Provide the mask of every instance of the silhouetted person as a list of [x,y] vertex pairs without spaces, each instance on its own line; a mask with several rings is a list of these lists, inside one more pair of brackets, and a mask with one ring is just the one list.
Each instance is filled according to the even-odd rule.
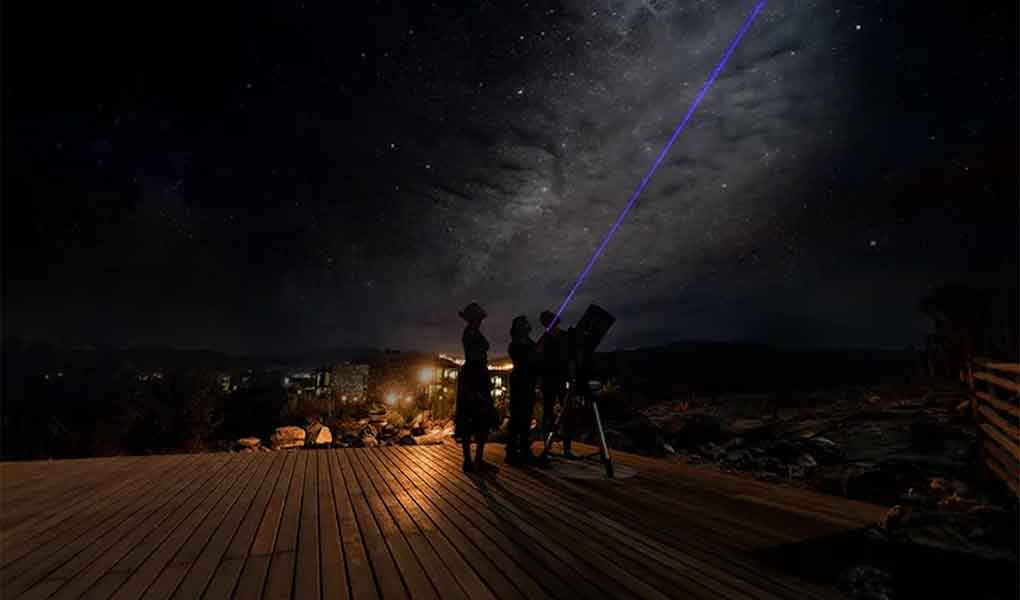
[[[538,345],[541,356],[541,388],[543,399],[543,439],[555,428],[556,415],[555,408],[559,403],[562,411],[565,405],[567,383],[570,373],[570,348],[566,333],[559,326],[559,319],[550,311],[543,311],[540,316],[540,321],[546,330]],[[571,447],[572,431],[568,429],[564,431],[563,440],[564,456],[572,458]]]
[[[481,471],[487,466],[483,459],[484,446],[489,432],[496,420],[496,414],[492,399],[487,363],[488,342],[480,330],[481,321],[486,317],[485,311],[476,303],[471,303],[458,313],[467,323],[462,336],[465,361],[459,372],[458,381],[456,417],[456,434],[461,440],[463,451],[463,467],[466,473],[475,470]],[[470,443],[473,436],[477,439],[475,462],[471,462]]]
[[537,372],[539,355],[534,341],[530,337],[531,327],[526,316],[517,316],[513,321],[510,333],[511,337],[508,352],[513,362],[513,370],[510,376],[510,395],[509,406],[510,414],[509,433],[506,448],[506,461],[511,464],[528,463],[534,459],[530,449],[530,429],[535,401],[535,389],[537,381]]

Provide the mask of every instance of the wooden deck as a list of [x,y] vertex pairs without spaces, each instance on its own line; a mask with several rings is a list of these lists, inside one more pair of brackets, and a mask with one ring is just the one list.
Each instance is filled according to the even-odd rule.
[[837,596],[828,585],[791,566],[815,545],[877,520],[882,508],[620,453],[613,454],[624,478],[567,477],[563,472],[516,469],[502,465],[502,447],[492,445],[489,459],[501,468],[483,477],[463,475],[456,446],[444,446],[131,457],[0,464],[2,488],[0,579],[2,598],[379,598],[823,598]]

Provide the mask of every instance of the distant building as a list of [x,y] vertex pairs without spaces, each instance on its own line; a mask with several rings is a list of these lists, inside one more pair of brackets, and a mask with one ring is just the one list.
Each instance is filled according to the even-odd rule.
[[335,398],[342,404],[360,403],[366,401],[368,396],[368,386],[371,370],[368,365],[360,364],[342,363],[325,372],[323,380],[325,384],[332,392]]

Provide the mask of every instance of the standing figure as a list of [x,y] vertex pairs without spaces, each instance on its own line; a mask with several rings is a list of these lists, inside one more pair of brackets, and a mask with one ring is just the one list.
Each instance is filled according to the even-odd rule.
[[531,450],[530,430],[536,396],[535,391],[537,380],[538,355],[535,343],[530,337],[531,327],[526,316],[521,315],[513,320],[510,333],[511,337],[508,352],[513,362],[513,370],[510,376],[510,399],[509,404],[510,412],[509,433],[506,448],[506,462],[510,464],[531,463],[534,459]]
[[[466,473],[474,470],[481,471],[488,466],[483,460],[484,446],[489,432],[498,417],[493,403],[487,363],[488,342],[480,330],[481,323],[487,315],[477,303],[471,303],[458,313],[467,323],[462,336],[465,361],[459,372],[456,406],[456,436],[460,438],[463,450],[463,468]],[[476,438],[477,444],[474,464],[471,460],[470,445],[472,436]]]
[[[559,318],[549,310],[541,312],[540,321],[547,330],[538,344],[541,355],[541,388],[543,399],[543,439],[556,427],[556,406],[563,410],[566,398],[567,382],[569,377],[570,349],[566,333],[559,326]],[[563,440],[564,456],[572,458],[571,443],[568,431]]]

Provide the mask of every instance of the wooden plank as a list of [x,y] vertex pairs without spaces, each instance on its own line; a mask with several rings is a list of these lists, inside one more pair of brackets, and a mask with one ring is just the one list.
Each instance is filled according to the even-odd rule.
[[118,534],[119,538],[111,545],[96,543],[50,575],[49,579],[63,580],[67,584],[53,597],[57,600],[81,597],[86,591],[126,556],[153,531],[165,526],[166,522],[175,510],[187,504],[192,497],[198,494],[218,465],[214,464],[211,468],[182,470],[182,483],[176,489],[168,491],[145,519],[140,521],[132,519],[123,522],[117,528],[122,531]]
[[199,469],[204,472],[206,477],[197,493],[179,506],[175,510],[159,528],[146,533],[143,539],[132,547],[126,556],[122,558],[89,589],[82,597],[91,600],[106,599],[113,595],[135,571],[142,567],[146,562],[204,502],[217,488],[217,484],[230,470],[232,459],[220,456],[210,467]]
[[347,451],[336,453],[340,466],[340,470],[354,513],[375,578],[380,595],[383,599],[414,597],[415,590],[405,590],[399,571],[391,555],[358,480],[350,463]]
[[485,480],[485,493],[479,498],[477,489],[456,479],[460,474],[460,461],[445,461],[442,455],[433,456],[427,448],[399,450],[403,461],[412,461],[404,468],[413,469],[434,485],[433,492],[452,498],[482,519],[480,527],[499,532],[505,537],[496,541],[511,554],[521,568],[556,597],[570,597],[577,594],[599,597],[628,596],[632,593],[614,579],[606,577],[586,560],[578,559],[572,540],[563,538],[555,521],[560,515],[559,507],[546,514],[534,513],[527,515],[517,511],[508,503],[499,502],[502,498],[489,483]]
[[980,380],[998,387],[1005,390],[1015,393],[1020,393],[1020,383],[997,376],[990,373],[980,372],[975,372],[973,375],[974,379]]
[[[82,501],[92,495],[100,493],[123,479],[126,473],[140,477],[150,464],[139,457],[135,460],[103,460],[97,465],[85,464],[77,465],[81,472],[73,471],[67,466],[56,467],[44,463],[38,466],[44,473],[44,480],[33,485],[19,483],[16,490],[4,490],[0,523],[0,544],[4,544],[7,536],[32,526],[38,521],[75,510]],[[16,546],[17,542],[10,544]]]
[[268,456],[255,454],[253,458],[255,470],[254,475],[249,479],[220,524],[198,557],[194,561],[172,596],[179,599],[198,598],[202,596],[233,539],[242,520],[251,507],[256,497],[256,492],[262,487],[277,455]]
[[146,591],[143,597],[150,600],[166,600],[170,598],[199,558],[215,533],[219,531],[223,521],[241,496],[243,491],[257,471],[258,456],[250,454],[242,454],[239,472],[231,481],[224,496],[220,496],[170,562]]
[[1015,440],[1020,439],[1020,428],[1007,422],[988,406],[980,406],[979,411],[988,422],[998,427],[1001,432],[1007,435],[1010,439]]
[[[567,545],[577,564],[588,563],[596,578],[613,577],[625,593],[646,596],[680,593],[688,597],[714,598],[732,595],[731,591],[719,586],[706,585],[704,569],[694,569],[675,558],[676,550],[670,555],[661,557],[650,547],[652,543],[623,525],[615,531],[607,526],[613,519],[598,520],[593,518],[588,509],[586,497],[559,499],[555,502],[545,501],[546,489],[535,490],[536,485],[513,486],[510,480],[516,473],[510,468],[488,486],[488,496],[493,500],[502,500],[508,513],[506,519],[534,525],[553,535]],[[457,468],[453,453],[429,450],[435,456],[429,462],[443,464],[451,470]],[[754,588],[748,587],[740,597],[769,596]],[[507,497],[496,491],[507,486]],[[660,562],[658,569],[648,566]]]
[[317,496],[320,536],[322,598],[344,600],[351,598],[343,552],[337,509],[330,474],[330,464],[332,460],[332,451],[326,450],[320,452],[317,463]]
[[1007,451],[1020,461],[1020,447],[995,428],[985,422],[979,425],[982,431],[1002,448]]
[[[630,555],[639,563],[637,574],[646,566],[653,566],[651,578],[665,578],[670,581],[671,589],[688,595],[699,594],[704,597],[771,597],[791,591],[762,578],[746,582],[739,574],[745,569],[737,569],[737,573],[726,572],[717,567],[716,563],[730,565],[734,559],[729,555],[723,561],[717,555],[705,560],[694,557],[690,552],[690,540],[679,548],[661,544],[636,531],[628,509],[623,502],[604,514],[594,510],[593,495],[604,498],[603,489],[621,488],[608,481],[596,491],[585,490],[572,497],[561,494],[514,469],[508,469],[494,484],[535,505],[537,510],[559,515],[562,521],[573,525],[584,538],[593,535],[608,541],[604,547],[612,549],[611,557]],[[633,496],[634,487],[625,483],[625,498],[628,502]],[[453,453],[448,453],[444,460],[451,466],[455,466]],[[659,506],[669,502],[668,498],[657,501]]]
[[217,504],[233,483],[250,463],[244,460],[245,455],[230,455],[225,459],[228,463],[225,469],[218,474],[214,481],[212,490],[187,516],[145,559],[123,582],[112,596],[113,600],[136,600],[144,595],[172,562],[179,551],[191,538],[209,513]]
[[[816,492],[783,487],[707,468],[668,462],[658,459],[620,452],[614,452],[614,461],[638,469],[641,479],[653,479],[685,491],[710,495],[712,500],[725,499],[734,494],[754,494],[779,500],[784,504],[798,508],[841,527],[846,525],[869,526],[885,515],[887,508],[859,501],[827,495]],[[582,444],[578,447],[586,452],[595,451],[594,447]],[[729,513],[737,517],[744,514],[744,510],[736,509]],[[746,519],[739,519],[740,523],[747,525]]]
[[466,594],[473,599],[496,599],[479,576],[464,559],[454,546],[439,524],[431,520],[427,514],[414,500],[411,494],[405,490],[381,460],[378,452],[371,452],[361,455],[382,480],[397,503],[405,510],[414,526],[420,531],[420,535],[427,541]]
[[[473,544],[504,572],[518,592],[528,598],[545,597],[564,597],[569,585],[553,571],[552,565],[541,562],[528,549],[530,544],[515,543],[514,536],[522,539],[515,529],[501,524],[501,519],[492,516],[491,512],[479,511],[478,507],[469,502],[436,479],[430,471],[408,461],[403,448],[393,447],[379,450],[386,456],[405,474],[409,476],[423,493],[431,498],[442,498],[440,505],[451,521],[464,523],[463,531]],[[564,547],[561,557],[567,552]],[[556,561],[565,564],[565,560]],[[506,593],[500,590],[496,594]]]
[[357,600],[377,599],[379,595],[365,543],[356,519],[352,502],[349,495],[339,460],[339,449],[328,452],[331,487],[336,510],[335,516],[338,522],[351,597]]
[[[82,552],[86,552],[97,541],[101,542],[126,519],[142,510],[157,498],[163,487],[157,488],[138,486],[124,494],[101,511],[85,516],[65,531],[56,531],[29,553],[4,567],[3,572],[5,590],[16,594],[23,593],[34,584],[50,576],[69,562],[74,563]],[[166,488],[172,488],[175,482],[174,478],[165,478],[162,482]]]
[[[379,521],[386,521],[387,525],[383,529],[395,558],[405,554],[416,560],[412,566],[402,566],[398,559],[398,564],[409,586],[430,586],[442,599],[467,597],[445,565],[435,553],[428,541],[422,537],[416,526],[368,461],[368,455],[375,452],[371,449],[357,449],[350,453],[358,475],[363,478],[363,489],[369,490],[370,503]],[[405,563],[410,561],[405,557]]]
[[320,529],[318,507],[318,464],[320,456],[319,450],[307,450],[308,460],[304,482],[300,520],[300,528],[298,534],[294,590],[294,598],[317,598],[321,595],[319,553],[320,541],[319,537]]
[[[127,501],[131,496],[132,492],[144,489],[147,479],[157,473],[161,474],[170,472],[179,466],[182,459],[166,458],[153,460],[152,470],[141,469],[137,477],[125,477],[122,485],[113,486],[85,496],[80,503],[75,504],[68,515],[55,514],[42,519],[25,529],[19,530],[4,538],[3,565],[4,570],[43,546],[59,539],[67,544],[76,535],[83,533],[96,515],[107,512]],[[184,460],[195,460],[193,456]]]
[[[251,550],[257,530],[264,517],[270,497],[282,480],[286,458],[286,453],[273,453],[273,467],[256,494],[252,503],[215,572],[203,596],[204,600],[225,600],[231,598],[240,577],[245,561]],[[288,482],[281,484],[286,487]]]
[[1015,417],[1020,417],[1020,404],[1009,403],[1002,400],[987,392],[980,391],[976,391],[975,394],[978,398],[996,409],[1009,414]]
[[1018,487],[1018,482],[1016,477],[1009,474],[995,461],[986,459],[985,464],[1003,481],[1010,487],[1014,494],[1020,495],[1020,487]]
[[991,359],[976,358],[973,362],[987,369],[995,370],[1013,374],[1016,375],[1020,375],[1020,363],[1014,363],[989,360]]
[[[139,461],[106,461],[90,468],[83,468],[83,473],[72,472],[66,468],[49,468],[40,464],[43,481],[36,485],[27,485],[19,478],[15,478],[16,485],[5,487],[0,505],[3,517],[0,521],[0,540],[6,541],[27,529],[32,529],[23,536],[27,538],[44,529],[37,524],[56,514],[61,515],[67,510],[74,511],[81,505],[86,505],[92,496],[102,493],[119,482],[123,485],[123,480],[131,475],[137,476],[148,468],[158,468],[151,460],[143,462]],[[71,488],[71,495],[67,495],[68,482],[75,482],[79,486]]]
[[293,591],[295,564],[301,510],[308,455],[306,451],[297,451],[297,461],[286,500],[275,545],[271,556],[270,567],[262,597],[271,600],[282,598],[290,598]]
[[1015,478],[1020,478],[1020,462],[1010,456],[992,441],[986,439],[983,443],[983,448],[986,454],[990,456],[1000,464],[1006,472],[1010,474]]
[[88,518],[81,521],[79,527],[74,528],[69,536],[61,536],[40,547],[20,561],[4,568],[3,590],[13,596],[21,594],[34,584],[90,546],[97,540],[103,539],[106,534],[149,505],[176,482],[173,476],[160,479],[153,485],[146,488],[140,487],[124,495],[122,500]]
[[[624,546],[635,552],[642,564],[658,564],[654,571],[668,578],[681,577],[675,583],[682,588],[690,586],[692,581],[711,589],[711,595],[747,597],[774,594],[797,597],[824,597],[827,593],[812,586],[790,585],[789,578],[777,579],[761,572],[761,566],[749,562],[745,556],[723,551],[716,547],[708,552],[704,540],[714,531],[704,529],[703,516],[689,517],[686,507],[679,512],[686,517],[677,534],[669,534],[670,515],[663,510],[676,502],[676,494],[651,498],[647,504],[635,502],[642,490],[643,481],[632,479],[625,482],[608,480],[586,482],[596,489],[583,488],[559,481],[556,487],[547,485],[538,490],[537,477],[548,483],[555,481],[555,475],[545,471],[530,470],[528,478],[519,470],[507,469],[505,477],[502,473],[496,485],[506,485],[512,493],[525,497],[551,511],[559,509],[565,519],[584,531],[598,531],[599,535],[614,540],[613,548]],[[642,535],[637,533],[635,525],[649,520],[649,526]],[[445,458],[454,467],[457,458],[451,450]],[[575,490],[572,497],[559,491],[559,487]],[[681,548],[673,545],[678,538],[685,539]],[[618,502],[607,502],[617,495],[616,490],[620,490]]]
[[438,528],[443,532],[462,559],[474,570],[496,597],[508,600],[517,600],[527,598],[513,583],[502,567],[509,558],[496,547],[493,542],[478,529],[470,524],[442,497],[431,493],[430,489],[419,485],[417,478],[413,479],[408,471],[398,464],[388,450],[380,450],[377,454],[381,463],[400,484],[404,490]]
[[244,564],[234,597],[241,598],[260,598],[262,594],[283,512],[300,451],[285,451],[285,469],[268,503],[250,550],[250,554]]

